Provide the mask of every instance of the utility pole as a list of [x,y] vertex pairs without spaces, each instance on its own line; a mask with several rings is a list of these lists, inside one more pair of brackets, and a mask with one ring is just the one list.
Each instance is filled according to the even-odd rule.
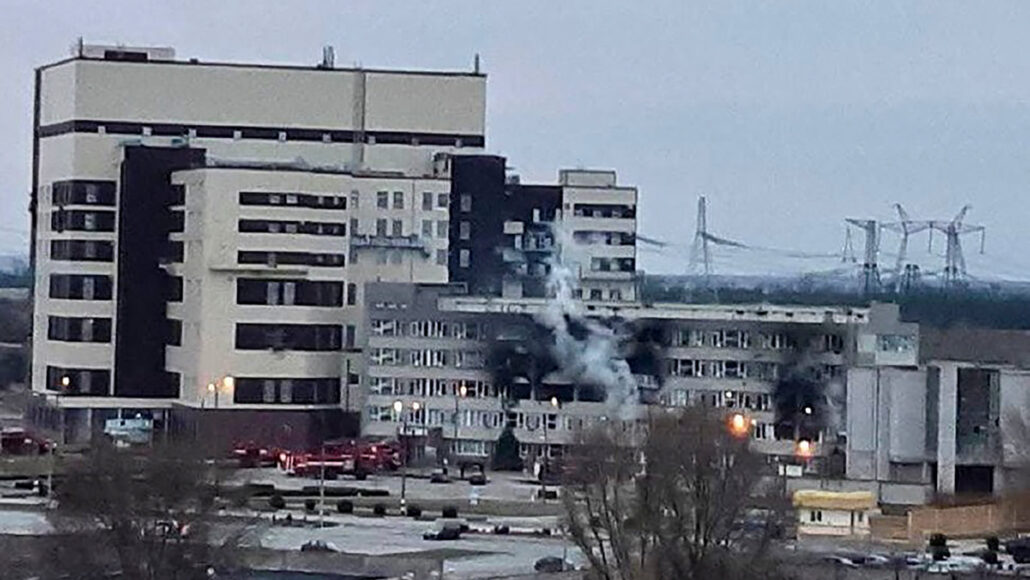
[[878,267],[879,237],[880,224],[875,220],[846,218],[846,222],[862,229],[865,235],[865,246],[862,270],[864,292],[868,294],[877,289],[879,285],[879,271]]

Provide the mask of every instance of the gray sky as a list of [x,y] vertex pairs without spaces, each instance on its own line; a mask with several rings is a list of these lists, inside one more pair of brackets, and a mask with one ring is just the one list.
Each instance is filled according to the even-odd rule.
[[[902,202],[916,218],[949,218],[966,202],[974,205],[969,221],[988,225],[988,264],[994,269],[1018,272],[1030,242],[1030,202],[1024,195],[1030,185],[1030,2],[752,2],[667,0],[660,2],[470,2],[218,1],[119,2],[0,0],[4,16],[0,21],[0,134],[6,140],[0,163],[0,251],[17,249],[25,243],[5,228],[27,229],[25,211],[30,173],[32,69],[67,55],[73,40],[174,46],[183,59],[316,63],[323,44],[335,44],[338,63],[383,67],[470,68],[474,52],[481,53],[488,80],[488,149],[506,155],[525,179],[554,181],[559,166],[611,167],[641,191],[640,227],[643,234],[690,243],[697,195],[708,195],[711,231],[759,245],[821,251],[840,250],[845,215],[891,218],[891,203]],[[652,271],[681,272],[687,264],[684,251],[672,256],[642,255],[642,265]]]

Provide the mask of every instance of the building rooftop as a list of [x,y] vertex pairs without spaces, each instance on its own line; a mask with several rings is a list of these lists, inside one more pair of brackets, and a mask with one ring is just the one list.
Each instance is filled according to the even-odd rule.
[[921,329],[919,350],[921,362],[941,360],[1015,366],[1019,368],[1030,368],[1030,331],[960,327],[943,329],[923,326]]
[[[577,303],[580,313],[586,316],[613,317],[632,319],[677,319],[760,322],[819,324],[865,324],[868,320],[869,309],[832,306],[785,306],[764,304],[708,305],[665,303],[642,303],[636,302],[618,303],[583,301]],[[535,314],[545,311],[554,300],[543,298],[505,298],[470,296],[439,298],[439,310],[456,312],[477,313]]]

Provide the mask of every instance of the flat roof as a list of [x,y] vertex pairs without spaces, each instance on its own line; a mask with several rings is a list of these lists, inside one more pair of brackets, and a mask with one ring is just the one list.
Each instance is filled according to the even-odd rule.
[[[758,304],[724,305],[669,303],[648,303],[632,302],[615,304],[608,302],[576,301],[577,312],[585,316],[616,317],[631,319],[698,320],[816,324],[864,324],[868,322],[869,309],[835,306],[802,306]],[[536,314],[545,311],[554,301],[544,298],[507,298],[464,296],[446,296],[438,299],[438,308],[443,311],[470,313]]]
[[[349,73],[358,72],[381,74],[415,75],[465,77],[484,78],[488,75],[484,72],[449,70],[392,69],[384,68],[352,67],[342,67],[324,68],[319,65],[297,65],[262,63],[229,62],[219,61],[205,61],[197,59],[177,60],[154,59],[143,61],[139,61],[99,58],[84,56],[73,56],[39,66],[36,70],[45,70],[76,61],[83,61],[142,66],[153,65],[207,67],[242,68],[265,70],[298,71],[307,71],[322,72],[327,74],[345,72]],[[131,50],[130,46],[125,50]]]

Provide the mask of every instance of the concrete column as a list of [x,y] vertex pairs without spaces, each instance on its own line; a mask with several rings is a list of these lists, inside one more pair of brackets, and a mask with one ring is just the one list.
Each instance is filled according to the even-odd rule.
[[944,494],[955,494],[955,474],[957,443],[957,411],[958,393],[957,389],[958,365],[951,363],[937,363],[940,370],[940,380],[938,408],[937,459],[938,465],[937,492]]

